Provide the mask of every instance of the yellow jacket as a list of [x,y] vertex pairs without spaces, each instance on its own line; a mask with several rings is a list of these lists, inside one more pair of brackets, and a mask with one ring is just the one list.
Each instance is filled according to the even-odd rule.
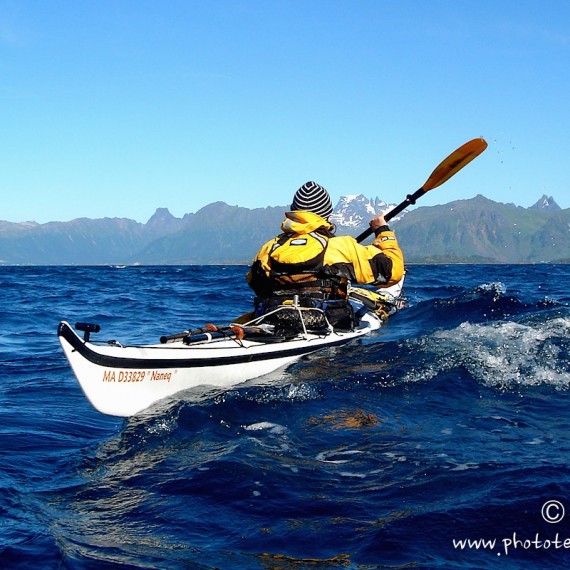
[[286,212],[286,217],[281,226],[283,233],[263,245],[254,259],[250,270],[247,275],[248,282],[258,296],[270,296],[271,292],[285,284],[310,285],[311,281],[327,279],[350,281],[354,283],[371,284],[381,287],[391,286],[402,279],[404,272],[404,258],[394,233],[386,226],[380,230],[371,245],[361,245],[352,236],[335,236],[332,232],[334,226],[316,214],[305,211]]

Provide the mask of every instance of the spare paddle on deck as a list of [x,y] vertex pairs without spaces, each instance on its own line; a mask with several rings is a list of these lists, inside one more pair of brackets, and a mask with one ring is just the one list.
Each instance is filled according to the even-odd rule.
[[243,326],[234,322],[230,326],[225,326],[219,327],[213,324],[207,324],[202,328],[193,330],[189,330],[167,336],[161,336],[160,339],[161,344],[177,342],[182,342],[186,344],[209,342],[213,340],[226,339],[233,339],[240,342],[246,336],[252,336],[256,337],[263,336],[272,336],[274,327],[270,325],[259,325]]
[[[409,206],[414,204],[419,198],[429,191],[439,186],[448,180],[487,148],[487,142],[482,138],[476,138],[464,144],[452,153],[437,166],[422,187],[413,194],[407,196],[405,200],[389,212],[385,214],[384,218],[387,222]],[[361,242],[374,232],[373,228],[369,228],[356,238],[356,242]]]
[[220,329],[215,325],[211,324],[207,324],[202,328],[191,330],[187,330],[182,332],[167,336],[161,336],[159,341],[163,344],[173,342],[193,336],[207,333],[216,332]]

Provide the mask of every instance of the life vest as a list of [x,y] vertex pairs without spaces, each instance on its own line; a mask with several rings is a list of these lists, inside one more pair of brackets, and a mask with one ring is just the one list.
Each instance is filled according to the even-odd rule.
[[334,236],[333,232],[334,226],[316,214],[304,211],[286,212],[285,219],[281,225],[282,233],[262,246],[253,262],[246,278],[258,297],[265,298],[282,294],[309,294],[321,298],[345,298],[348,279],[330,271],[327,259],[330,247],[329,242]]
[[269,277],[275,284],[293,285],[313,283],[317,285],[317,275],[322,272],[325,253],[330,235],[312,230],[311,232],[302,234],[292,233],[284,233],[279,236],[268,253],[269,261]]

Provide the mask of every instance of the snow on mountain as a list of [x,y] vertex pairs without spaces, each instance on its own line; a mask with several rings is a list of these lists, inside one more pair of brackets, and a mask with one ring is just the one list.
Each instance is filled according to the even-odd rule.
[[549,197],[544,194],[534,205],[529,208],[533,209],[548,210],[548,211],[559,210],[561,209],[552,196]]
[[[372,199],[361,195],[346,195],[341,197],[334,209],[333,214],[329,217],[330,221],[338,227],[343,227],[353,229],[363,227],[368,227],[368,221],[381,213],[386,213],[395,207],[395,204],[389,204],[377,197]],[[402,218],[406,214],[404,212],[392,219],[392,221],[396,221]]]

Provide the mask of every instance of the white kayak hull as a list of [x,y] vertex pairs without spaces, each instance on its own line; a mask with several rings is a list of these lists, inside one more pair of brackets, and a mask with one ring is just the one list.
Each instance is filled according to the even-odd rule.
[[303,356],[323,348],[342,345],[381,327],[382,321],[374,313],[366,313],[352,332],[331,332],[325,335],[305,334],[290,340],[271,342],[243,339],[226,338],[188,345],[181,342],[143,346],[102,345],[83,340],[65,320],[59,324],[58,335],[62,348],[83,391],[90,402],[99,412],[115,416],[126,417],[136,415],[159,401],[186,390],[200,386],[227,388],[267,374],[294,362]]

